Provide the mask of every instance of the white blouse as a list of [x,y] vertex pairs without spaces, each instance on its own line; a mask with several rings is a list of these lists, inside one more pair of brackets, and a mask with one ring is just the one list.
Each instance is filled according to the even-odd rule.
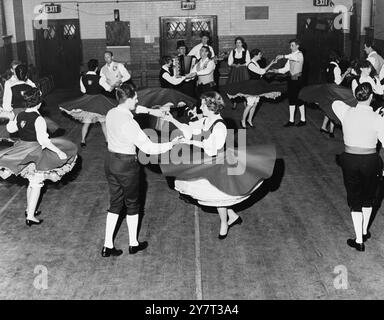
[[[370,83],[372,87],[374,93],[379,95],[383,95],[384,92],[383,87],[381,84],[371,77],[369,76],[360,76],[359,80],[360,84],[365,83]],[[358,85],[358,83],[356,79],[355,78],[352,82],[352,90],[354,95],[355,95],[355,91]]]
[[[228,57],[228,66],[231,66],[234,62],[234,58],[238,59],[242,58],[243,53],[245,49],[243,47],[239,52],[236,48],[235,51],[235,56],[233,56],[233,51],[232,49]],[[245,64],[247,65],[249,64],[251,60],[250,58],[250,54],[248,50],[246,50],[246,57],[245,55],[246,60]]]
[[[224,123],[220,122],[215,124],[215,125],[210,136],[202,141],[204,151],[207,155],[212,156],[217,155],[218,151],[223,148],[226,141],[227,133],[227,129]],[[204,117],[198,120],[183,126],[182,130],[185,136],[190,139],[192,135],[198,135],[202,133],[202,131],[208,131],[211,127],[214,122],[218,120],[222,120],[222,117],[219,115],[215,115],[210,121],[208,118]]]

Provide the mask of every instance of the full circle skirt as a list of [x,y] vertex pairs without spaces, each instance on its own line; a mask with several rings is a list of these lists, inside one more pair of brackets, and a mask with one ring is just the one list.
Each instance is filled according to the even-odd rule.
[[307,86],[302,89],[299,94],[299,99],[309,103],[316,103],[323,112],[335,123],[340,124],[340,122],[338,118],[335,114],[332,109],[332,103],[337,100],[340,100],[351,106],[356,107],[357,101],[353,95],[352,90],[343,86],[333,84],[325,83],[327,84],[322,84]]
[[46,148],[42,149],[41,145],[35,141],[31,142],[19,140],[15,142],[13,146],[0,151],[0,169],[2,178],[6,178],[13,174],[17,176],[19,175],[25,178],[27,178],[37,173],[41,173],[45,174],[46,178],[55,181],[59,180],[63,175],[72,170],[76,162],[77,156],[77,146],[70,141],[64,138],[55,138],[50,141],[62,151],[66,153],[67,158],[63,160],[59,159],[56,153]]
[[200,148],[192,148],[191,154],[183,154],[178,158],[177,164],[173,164],[171,160],[169,164],[160,163],[160,167],[164,176],[176,177],[175,188],[181,192],[189,195],[198,200],[201,204],[214,206],[221,205],[230,206],[241,202],[250,196],[253,191],[261,185],[263,181],[272,176],[276,158],[276,151],[274,145],[260,145],[235,148],[228,148],[224,151],[219,153],[216,157],[208,157],[202,153]]
[[103,122],[105,121],[105,117],[109,110],[118,105],[117,100],[109,98],[101,94],[95,95],[91,95],[85,94],[79,98],[70,101],[59,105],[60,110],[68,114],[77,120],[83,123],[90,123]]

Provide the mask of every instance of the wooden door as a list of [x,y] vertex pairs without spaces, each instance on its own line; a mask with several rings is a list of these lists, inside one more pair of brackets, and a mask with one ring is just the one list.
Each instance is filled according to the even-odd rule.
[[79,82],[80,66],[82,58],[81,43],[79,25],[79,21],[74,19],[70,20],[49,20],[47,29],[36,30],[36,39],[38,68],[41,76],[45,76],[52,75],[54,79],[56,87],[64,87],[73,86]]
[[324,76],[323,72],[328,60],[329,53],[333,50],[342,55],[343,53],[343,37],[342,30],[334,29],[334,21],[337,14],[333,13],[299,13],[297,21],[297,37],[301,40],[302,44],[301,47],[303,51],[305,60],[304,67],[304,74],[308,83],[319,83],[324,80]]
[[218,45],[217,26],[217,16],[197,16],[195,17],[160,17],[160,52],[161,56],[167,55],[172,56],[177,55],[176,45],[178,40],[184,40],[187,47],[188,51],[201,41],[200,36],[200,31],[208,31],[211,36],[211,44],[217,54]]

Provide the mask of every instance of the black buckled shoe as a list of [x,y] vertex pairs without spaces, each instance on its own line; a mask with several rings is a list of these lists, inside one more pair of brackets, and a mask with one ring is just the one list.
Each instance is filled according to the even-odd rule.
[[295,125],[294,122],[289,121],[282,127],[293,127]]
[[219,232],[218,239],[223,240],[226,238],[228,233],[224,235],[221,235]]
[[365,247],[364,243],[360,243],[362,244],[356,242],[355,239],[348,239],[347,242],[348,246],[349,246],[356,249],[356,250],[361,252],[365,251]]
[[114,248],[111,248],[103,247],[101,254],[103,257],[116,256],[120,256],[123,252],[122,250]]
[[129,246],[129,254],[136,254],[136,253],[145,249],[148,247],[148,242],[146,241],[142,242],[139,242],[139,245],[137,246]]
[[[35,211],[34,216],[36,217],[40,215],[41,213],[41,211]],[[25,211],[25,217],[27,217],[27,211]]]
[[363,242],[365,242],[369,239],[371,238],[371,234],[368,230],[367,234],[364,235],[363,233]]
[[228,229],[232,227],[233,227],[233,226],[238,224],[239,225],[243,222],[242,218],[239,216],[235,221],[228,225]]
[[45,220],[40,220],[37,222],[32,220],[26,219],[26,225],[30,227],[33,225],[38,225],[43,224],[41,223]]
[[298,127],[305,126],[306,125],[306,121],[301,121],[301,120],[295,125]]

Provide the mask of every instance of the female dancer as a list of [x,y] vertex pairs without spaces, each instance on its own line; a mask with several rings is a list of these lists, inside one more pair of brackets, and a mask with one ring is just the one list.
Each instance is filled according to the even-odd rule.
[[[242,37],[235,37],[235,49],[231,51],[228,57],[228,65],[230,68],[229,76],[228,77],[227,84],[235,83],[244,81],[249,80],[249,74],[247,68],[248,63],[249,65],[250,59],[250,54],[247,48],[245,41]],[[232,109],[236,109],[237,101],[238,103],[239,97],[233,100],[233,105]]]
[[[250,54],[251,60],[247,67],[249,74],[251,80],[236,83],[228,85],[224,89],[230,99],[238,97],[245,97],[247,102],[242,117],[241,124],[242,128],[246,128],[246,119],[249,126],[253,127],[252,121],[256,108],[261,96],[260,95],[264,93],[277,92],[281,92],[281,86],[277,86],[270,84],[263,80],[260,80],[263,75],[269,70],[272,65],[276,63],[274,59],[267,67],[263,68],[260,67],[259,62],[262,57],[262,52],[258,49],[253,49]],[[278,95],[272,95],[272,99]]]
[[40,196],[40,192],[45,180],[50,180],[55,182],[61,179],[64,174],[72,170],[75,164],[77,156],[77,147],[71,142],[62,138],[49,139],[47,132],[47,126],[44,118],[40,116],[39,109],[42,103],[41,96],[41,92],[36,88],[31,88],[24,93],[24,102],[27,109],[20,113],[14,118],[10,115],[10,121],[7,125],[7,130],[11,133],[18,131],[20,139],[12,146],[0,152],[0,175],[4,180],[13,174],[29,179],[29,184],[27,190],[26,224],[29,226],[41,224],[43,220],[38,220],[35,216],[37,203]]
[[368,60],[363,60],[359,65],[359,76],[354,79],[351,84],[353,93],[354,95],[356,89],[359,84],[366,83],[366,82],[371,84],[373,91],[374,94],[379,95],[383,95],[384,91],[379,79],[372,65]]
[[163,65],[160,70],[159,77],[160,84],[162,88],[172,88],[177,90],[179,85],[185,80],[185,76],[177,77],[173,75],[173,61],[171,57],[169,56],[164,56],[162,60],[163,60]]
[[[336,85],[340,85],[346,76],[350,73],[351,69],[349,68],[342,74],[339,64],[340,62],[340,57],[334,52],[332,52],[329,57],[329,62],[328,66],[326,70],[326,77],[327,83],[335,83]],[[327,134],[332,138],[334,138],[334,127],[335,125],[333,121],[329,119],[328,115],[324,115],[323,122],[320,131]],[[327,128],[329,122],[329,131]]]
[[80,86],[81,92],[85,94],[81,97],[62,104],[58,107],[63,111],[70,115],[75,119],[83,123],[82,130],[81,147],[86,147],[86,137],[91,124],[99,122],[101,126],[106,142],[107,140],[107,136],[105,124],[105,117],[108,111],[117,105],[117,101],[107,97],[102,94],[108,86],[105,81],[100,76],[96,74],[98,67],[98,61],[92,58],[88,63],[88,68],[89,70],[86,75],[82,76],[80,80]]
[[[263,180],[270,177],[273,171],[276,155],[274,146],[270,145],[251,147],[239,146],[236,152],[231,146],[226,146],[227,128],[220,114],[224,106],[222,96],[216,92],[206,92],[201,97],[201,109],[204,117],[196,121],[184,125],[169,115],[164,118],[171,122],[182,131],[187,140],[188,144],[192,145],[192,154],[188,152],[182,152],[182,160],[180,164],[159,164],[164,175],[176,177],[175,188],[179,192],[190,196],[198,201],[201,205],[216,207],[220,217],[220,226],[219,239],[225,239],[229,228],[242,222],[241,218],[236,214],[232,207],[248,198],[252,193],[256,189],[262,184]],[[234,170],[236,161],[240,171]],[[203,154],[204,159],[200,159]]]

